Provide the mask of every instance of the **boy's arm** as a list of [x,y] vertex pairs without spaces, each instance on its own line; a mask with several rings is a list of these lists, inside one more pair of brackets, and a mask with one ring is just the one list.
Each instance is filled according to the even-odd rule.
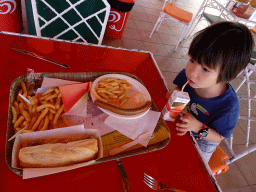
[[[185,134],[186,134],[187,131],[193,131],[198,134],[198,133],[202,128],[203,130],[203,123],[202,123],[198,120],[192,115],[188,113],[183,111],[184,116],[180,118],[181,122],[176,124],[176,130],[181,132],[180,133],[176,134],[181,136]],[[217,133],[214,129],[210,128],[209,127],[209,132],[207,136],[203,138],[206,140],[214,142],[219,142],[223,140],[224,138],[224,137]]]
[[[204,138],[205,140],[213,142],[219,142],[223,140],[225,138],[219,134],[213,129],[209,127],[208,126],[209,130],[208,135],[205,137]],[[202,128],[203,130],[203,123],[202,123],[199,121],[201,124],[202,125],[198,128],[194,130],[193,131],[198,134],[198,133]]]
[[214,129],[210,128],[209,127],[209,132],[207,136],[203,138],[205,139],[205,140],[213,142],[219,142],[223,140],[224,138],[224,137],[217,133]]

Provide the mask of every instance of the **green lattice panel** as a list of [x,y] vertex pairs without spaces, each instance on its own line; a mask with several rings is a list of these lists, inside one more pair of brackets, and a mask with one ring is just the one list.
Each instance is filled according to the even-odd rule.
[[38,13],[33,15],[33,18],[28,18],[28,25],[32,28],[29,28],[29,33],[34,34],[45,37],[55,38],[74,41],[85,42],[97,44],[101,43],[103,36],[109,13],[110,7],[106,0],[37,0],[34,2],[30,0],[26,0],[27,12],[27,17],[31,17],[32,13],[34,12]]

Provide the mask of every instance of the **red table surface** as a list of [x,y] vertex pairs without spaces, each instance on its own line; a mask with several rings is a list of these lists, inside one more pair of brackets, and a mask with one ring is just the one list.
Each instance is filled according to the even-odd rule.
[[[0,132],[0,163],[1,167],[0,176],[0,191],[16,192],[22,190],[29,192],[64,191],[104,191],[109,190],[113,192],[118,191],[124,191],[121,178],[116,161],[110,161],[56,174],[31,179],[23,180],[21,176],[17,175],[10,170],[6,164],[5,159],[5,148],[10,86],[14,79],[19,76],[27,73],[27,68],[34,69],[35,72],[126,72],[134,74],[142,80],[152,97],[159,110],[161,111],[166,102],[166,97],[167,89],[156,66],[149,53],[110,48],[51,40],[42,39],[11,34],[0,34],[0,50],[1,60],[0,69],[1,73],[0,82],[0,109],[1,113],[0,118],[2,125]],[[205,169],[189,136],[187,135],[180,137],[175,134],[173,123],[167,122],[171,133],[171,139],[169,144],[163,149],[122,159],[121,160],[128,176],[131,186],[129,191],[154,191],[143,183],[143,174],[146,173],[156,178],[166,184],[187,191],[216,191],[216,188]],[[45,61],[40,60],[12,50],[11,48],[17,48],[37,53],[50,59],[70,65],[69,69],[59,67]]]

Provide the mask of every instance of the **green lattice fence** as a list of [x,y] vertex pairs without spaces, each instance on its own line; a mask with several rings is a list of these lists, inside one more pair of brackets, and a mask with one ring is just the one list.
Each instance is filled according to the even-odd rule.
[[105,31],[109,15],[110,10],[110,6],[106,0],[26,0],[26,5],[28,28],[28,33],[32,35],[61,39],[74,41],[81,42],[97,44],[101,44]]

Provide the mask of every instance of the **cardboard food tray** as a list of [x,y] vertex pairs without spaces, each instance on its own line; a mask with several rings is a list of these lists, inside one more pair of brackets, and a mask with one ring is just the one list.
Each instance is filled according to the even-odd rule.
[[[12,84],[10,88],[9,105],[6,137],[5,156],[6,162],[9,168],[15,173],[21,176],[23,175],[23,170],[21,169],[11,167],[12,155],[12,151],[14,140],[8,141],[9,138],[14,135],[14,131],[12,123],[12,115],[11,106],[16,99],[17,94],[20,89],[20,82],[22,81],[27,82],[27,75],[25,74],[15,79]],[[98,72],[85,72],[69,73],[65,73],[59,72],[61,73],[35,73],[36,78],[35,83],[35,87],[38,88],[40,87],[44,77],[57,78],[61,79],[68,80],[83,82],[93,81],[98,77],[102,75],[109,74],[109,72],[104,72],[106,73],[101,72],[97,73]],[[105,156],[102,158],[97,160],[94,164],[100,163],[121,158],[132,156],[157,150],[164,148],[170,142],[170,137],[169,137],[159,142],[150,144],[146,147],[142,147],[138,146],[131,150],[122,152],[122,153],[112,156]],[[170,134],[168,127],[162,117],[161,115],[155,129],[155,132],[159,130],[160,128],[163,129]],[[117,73],[132,77],[138,81],[143,84],[143,82],[139,78],[132,74],[128,73]],[[158,111],[154,101],[152,105],[151,110]],[[105,135],[102,136],[105,137]],[[104,151],[104,145],[103,148]],[[111,134],[113,133],[108,133]]]

